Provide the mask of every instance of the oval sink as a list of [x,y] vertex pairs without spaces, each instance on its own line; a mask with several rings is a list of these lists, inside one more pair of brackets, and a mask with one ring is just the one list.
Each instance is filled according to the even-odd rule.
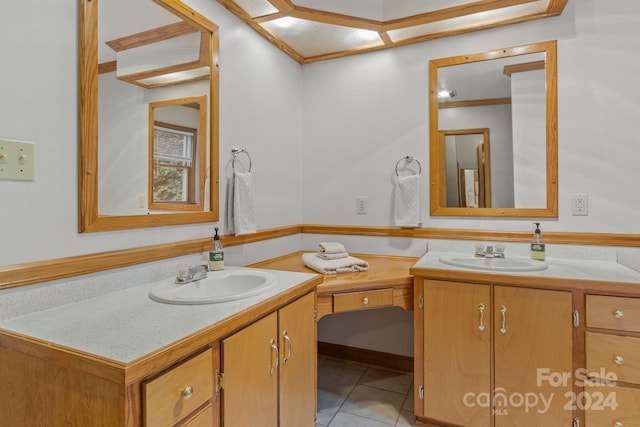
[[535,271],[544,270],[549,267],[544,261],[532,260],[524,258],[493,258],[471,257],[440,257],[439,261],[446,264],[461,267],[484,270],[517,272],[522,271]]
[[273,274],[263,271],[238,269],[240,270],[228,270],[209,272],[207,278],[184,284],[176,284],[172,282],[162,283],[153,288],[149,295],[151,299],[159,302],[173,304],[205,304],[218,303],[240,299],[260,294],[275,285],[276,279]]

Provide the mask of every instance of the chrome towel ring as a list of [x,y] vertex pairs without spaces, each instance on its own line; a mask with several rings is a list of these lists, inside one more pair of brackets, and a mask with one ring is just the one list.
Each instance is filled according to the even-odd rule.
[[415,162],[417,163],[419,168],[418,173],[418,175],[420,175],[422,171],[421,163],[411,155],[407,155],[400,159],[397,163],[395,169],[396,175],[399,176],[398,167],[402,161],[406,161],[408,163]]
[[231,152],[233,157],[232,162],[232,168],[235,172],[235,163],[236,159],[239,154],[244,153],[247,157],[249,161],[249,165],[248,172],[251,172],[252,164],[251,158],[249,154],[246,149],[242,148],[232,147],[232,148]]

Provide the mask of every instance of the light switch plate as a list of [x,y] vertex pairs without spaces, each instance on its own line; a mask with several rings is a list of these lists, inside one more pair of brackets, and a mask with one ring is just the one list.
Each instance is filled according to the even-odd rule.
[[34,179],[34,144],[30,142],[6,140],[0,139],[0,179],[7,180],[25,180],[29,181]]

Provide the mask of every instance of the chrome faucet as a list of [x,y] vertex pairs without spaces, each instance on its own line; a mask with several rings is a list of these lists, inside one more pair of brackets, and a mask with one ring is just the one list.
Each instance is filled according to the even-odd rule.
[[475,245],[475,257],[494,258],[505,258],[504,249],[504,244],[487,244],[486,246],[479,243]]
[[208,263],[191,267],[187,269],[183,267],[179,268],[179,271],[175,281],[176,284],[184,284],[200,280],[206,278],[208,271],[210,271]]

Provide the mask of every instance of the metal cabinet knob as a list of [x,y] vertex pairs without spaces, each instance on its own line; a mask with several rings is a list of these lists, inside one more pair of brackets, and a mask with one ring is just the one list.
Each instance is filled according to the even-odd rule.
[[368,305],[369,301],[367,297],[364,297],[363,302],[364,305]]
[[617,355],[614,359],[615,363],[619,365],[622,365],[624,362],[624,360],[622,356]]
[[616,318],[620,319],[622,318],[624,314],[622,310],[619,309],[615,311],[614,314]]
[[614,427],[623,427],[623,423],[618,421],[619,422],[615,422],[613,426]]
[[182,391],[183,398],[186,400],[190,399],[193,395],[194,390],[192,389],[194,388],[190,386],[186,386]]

